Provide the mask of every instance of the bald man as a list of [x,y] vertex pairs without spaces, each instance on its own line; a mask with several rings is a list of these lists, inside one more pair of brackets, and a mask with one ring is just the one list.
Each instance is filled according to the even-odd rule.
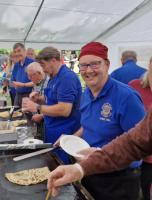
[[128,51],[124,51],[121,56],[121,60],[122,66],[115,70],[111,73],[111,77],[123,83],[128,84],[131,80],[140,78],[146,70],[145,68],[141,67],[140,66],[136,64],[137,60],[137,55],[135,51],[127,50]]

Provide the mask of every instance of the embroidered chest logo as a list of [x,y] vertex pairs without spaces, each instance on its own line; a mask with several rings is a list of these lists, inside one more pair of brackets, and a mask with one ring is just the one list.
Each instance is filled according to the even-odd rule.
[[112,108],[111,104],[107,103],[104,103],[101,110],[101,118],[99,119],[106,121],[110,121],[109,117],[112,115]]

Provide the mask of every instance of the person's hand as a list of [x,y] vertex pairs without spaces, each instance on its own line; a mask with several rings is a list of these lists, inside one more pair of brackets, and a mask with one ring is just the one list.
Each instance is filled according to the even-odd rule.
[[34,101],[32,102],[37,102],[38,101],[40,96],[39,93],[39,92],[34,91],[32,92],[31,92],[29,96],[30,100]]
[[54,197],[58,195],[59,189],[60,187],[69,183],[71,183],[77,180],[83,179],[82,178],[83,176],[79,169],[75,166],[77,165],[67,165],[65,166],[60,166],[58,167],[53,171],[49,174],[48,179],[47,187],[51,195]]
[[32,116],[32,120],[37,123],[40,123],[42,121],[43,117],[43,115],[39,114],[35,114]]
[[16,88],[24,87],[25,83],[14,81],[13,80],[12,85]]
[[53,145],[55,147],[59,147],[60,145],[60,141],[61,137],[62,137],[66,134],[62,134],[56,141]]
[[28,98],[23,98],[22,103],[22,108],[23,112],[28,112],[28,111],[32,112],[36,112],[37,110],[37,104],[32,101]]

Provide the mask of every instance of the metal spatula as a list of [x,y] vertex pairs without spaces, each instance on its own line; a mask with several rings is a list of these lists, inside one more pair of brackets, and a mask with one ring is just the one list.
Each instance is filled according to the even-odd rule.
[[54,148],[49,148],[45,149],[30,153],[23,155],[13,158],[14,161],[18,161],[33,157],[38,155],[46,153],[53,150],[57,148],[58,147],[52,147]]

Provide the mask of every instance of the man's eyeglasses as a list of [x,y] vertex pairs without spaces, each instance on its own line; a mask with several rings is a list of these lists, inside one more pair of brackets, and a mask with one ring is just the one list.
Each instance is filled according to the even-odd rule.
[[84,71],[87,70],[88,66],[89,67],[92,69],[98,69],[99,67],[103,62],[101,61],[93,61],[88,64],[86,63],[79,64],[79,69],[80,71]]

